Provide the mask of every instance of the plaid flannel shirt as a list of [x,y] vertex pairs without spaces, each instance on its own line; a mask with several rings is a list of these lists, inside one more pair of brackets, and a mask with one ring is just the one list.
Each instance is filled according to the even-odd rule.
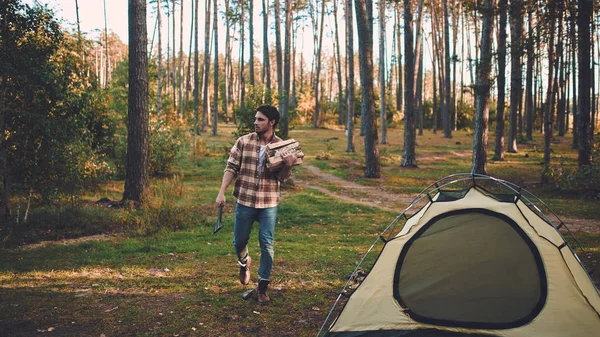
[[[279,177],[278,174],[270,171],[266,167],[266,158],[263,164],[262,172],[262,176],[259,178],[259,163],[260,141],[257,133],[251,133],[239,138],[231,149],[230,154],[225,170],[233,173],[236,178],[233,194],[241,205],[256,208],[270,208],[278,205],[280,198],[280,182],[283,182],[291,176],[291,173],[283,177]],[[274,135],[271,143],[276,143],[282,141],[280,138]]]

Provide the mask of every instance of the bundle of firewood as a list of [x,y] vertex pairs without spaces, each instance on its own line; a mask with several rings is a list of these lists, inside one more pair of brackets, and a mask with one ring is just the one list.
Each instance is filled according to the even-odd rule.
[[282,167],[284,164],[281,154],[282,152],[289,151],[295,154],[297,158],[295,165],[299,165],[303,163],[304,154],[302,151],[299,143],[293,139],[288,139],[288,140],[275,143],[267,145],[266,154],[267,152],[267,168],[270,170],[276,170]]

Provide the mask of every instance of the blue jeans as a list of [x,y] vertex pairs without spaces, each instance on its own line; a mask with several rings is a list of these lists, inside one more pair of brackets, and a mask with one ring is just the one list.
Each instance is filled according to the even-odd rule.
[[233,243],[238,259],[244,259],[248,254],[248,249],[247,245],[249,240],[251,229],[256,220],[259,224],[259,240],[261,251],[260,264],[258,272],[259,280],[269,280],[272,268],[274,256],[274,233],[276,221],[277,207],[259,209],[245,206],[237,203],[234,222],[234,236]]

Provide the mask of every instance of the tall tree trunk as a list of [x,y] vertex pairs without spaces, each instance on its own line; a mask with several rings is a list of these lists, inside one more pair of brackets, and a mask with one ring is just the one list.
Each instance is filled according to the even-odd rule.
[[255,86],[254,65],[254,38],[253,31],[254,33],[253,22],[253,18],[254,0],[248,0],[249,13],[248,14],[248,22],[249,44],[249,65],[248,63],[249,71],[249,78],[250,76],[249,82],[251,86]]
[[177,83],[178,87],[179,117],[182,121],[184,117],[183,90],[183,31],[183,27],[184,9],[183,11],[184,0],[180,0],[180,35],[179,58],[179,66],[177,75],[178,77]]
[[156,4],[157,4],[158,35],[157,39],[158,45],[158,49],[157,54],[158,58],[157,81],[157,119],[160,123],[161,119],[162,105],[162,32],[162,27],[161,0],[157,0]]
[[359,57],[362,98],[361,109],[364,113],[365,123],[364,121],[365,167],[365,178],[379,178],[381,174],[379,158],[377,129],[376,126],[376,114],[374,98],[373,53],[373,30],[372,19],[373,7],[372,0],[357,0],[355,4],[359,42]]
[[[506,31],[507,11],[507,0],[500,0],[498,4],[499,13],[498,32],[498,69],[497,90],[498,90],[496,114],[495,139],[495,147],[493,159],[491,160],[498,161],[504,160],[504,141],[505,119],[504,113],[505,109],[506,74],[506,41],[507,35]],[[482,94],[477,97],[484,97]],[[489,96],[489,87],[487,93]]]
[[177,111],[177,83],[176,78],[177,80],[176,73],[177,71],[176,60],[176,5],[175,0],[172,0],[172,25],[173,29],[172,34],[173,41],[172,52],[172,79],[171,77],[172,85],[173,112]]
[[444,138],[452,138],[452,130],[450,118],[450,108],[449,110],[450,102],[450,65],[451,61],[450,56],[450,45],[449,22],[448,4],[448,0],[443,0],[444,20],[444,36],[445,70],[444,79],[445,81],[443,94],[445,95],[443,110],[444,122],[445,120],[444,129]]
[[558,87],[557,93],[558,97],[557,106],[557,120],[558,136],[563,137],[565,134],[565,128],[566,92],[565,65],[565,58],[563,46],[563,14],[564,9],[561,8],[559,16],[559,21],[558,25],[559,29],[559,36],[557,48],[558,62],[557,60],[558,70],[558,80],[556,83]]
[[280,109],[282,113],[280,127],[280,133],[282,137],[287,138],[289,130],[289,114],[290,88],[291,56],[290,58],[291,50],[291,27],[293,19],[292,12],[292,0],[285,0],[286,6],[285,34],[284,55],[283,84],[283,104]]
[[353,33],[354,30],[353,25],[353,5],[352,0],[346,0],[346,56],[347,60],[346,64],[348,76],[346,83],[346,91],[347,105],[346,103],[347,121],[346,129],[347,137],[347,145],[346,152],[355,152],[354,141],[354,51],[353,46],[354,42]]
[[592,160],[591,153],[591,138],[592,138],[590,122],[591,122],[591,107],[590,103],[591,71],[590,63],[591,59],[591,42],[590,27],[593,10],[592,0],[578,0],[578,9],[577,26],[579,34],[578,39],[578,47],[579,53],[578,57],[579,71],[579,80],[578,85],[579,89],[578,102],[579,109],[578,138],[578,162],[579,168],[591,165]]
[[230,15],[229,0],[225,0],[225,25],[226,29],[225,32],[226,36],[225,41],[224,71],[224,98],[223,111],[226,123],[229,123],[229,118],[228,113],[230,102],[230,90],[231,84],[229,74],[233,73],[232,72],[231,57],[231,49],[230,26],[231,22],[230,19]]
[[532,135],[534,118],[535,112],[534,112],[533,89],[533,80],[534,52],[533,11],[532,9],[528,9],[528,26],[527,49],[526,83],[525,89],[526,91],[526,106],[525,110],[526,122],[526,139],[531,140],[533,139]]
[[452,45],[453,50],[452,55],[452,85],[451,98],[453,115],[452,122],[452,131],[456,131],[458,123],[458,112],[456,90],[457,82],[456,71],[458,59],[457,51],[458,39],[458,23],[462,6],[462,2],[458,4],[458,9],[456,9],[456,0],[452,0],[452,5],[453,32],[453,41]]
[[385,77],[386,67],[385,63],[386,56],[385,41],[386,31],[385,27],[386,23],[385,16],[385,1],[379,0],[379,29],[380,33],[379,38],[379,78],[380,100],[380,110],[381,144],[387,144],[387,132],[386,109],[386,98]]
[[109,39],[108,32],[107,19],[107,15],[106,0],[103,0],[104,8],[104,40],[105,38],[104,44],[105,56],[106,54],[105,63],[105,77],[104,88],[106,88],[108,84],[110,75],[110,66],[109,45]]
[[128,132],[126,174],[123,201],[130,200],[140,203],[144,201],[149,184],[148,179],[148,155],[149,151],[148,126],[149,115],[148,108],[148,76],[146,6],[145,0],[129,0],[129,77],[128,100]]
[[245,40],[245,2],[240,2],[239,5],[241,9],[241,14],[239,22],[240,22],[240,48],[239,71],[239,101],[240,99],[239,105],[244,107],[245,93],[245,85],[244,62]]
[[262,79],[265,84],[266,92],[270,94],[271,88],[271,79],[270,72],[271,74],[270,63],[269,51],[268,42],[268,25],[269,9],[267,5],[265,0],[262,0],[263,20],[263,66]]
[[198,26],[199,22],[198,18],[199,12],[199,0],[195,0],[196,2],[195,6],[194,25],[194,39],[195,43],[194,68],[194,115],[195,129],[196,135],[200,135],[199,105],[199,55]]
[[517,141],[517,117],[518,109],[521,98],[522,76],[521,57],[522,49],[523,27],[523,0],[512,0],[509,9],[509,17],[511,32],[511,77],[510,100],[509,130],[508,133],[508,152],[513,153],[518,152]]
[[[437,70],[438,68],[438,61],[437,52],[434,50],[432,53],[432,83],[433,93],[432,98],[433,102],[432,107],[432,132],[437,135],[438,121],[438,101],[437,94],[442,91],[439,90]],[[437,49],[434,41],[432,44],[432,49]]]
[[477,96],[476,102],[477,102],[476,108],[474,138],[472,165],[472,173],[481,174],[487,174],[486,166],[487,162],[488,126],[490,90],[491,86],[492,50],[493,16],[493,0],[484,0],[484,6],[481,10],[482,14],[482,31],[480,53],[481,57],[477,71],[477,82],[475,88],[475,92]]
[[555,59],[554,49],[555,37],[554,39],[556,18],[555,8],[551,4],[548,15],[550,21],[549,28],[548,51],[548,82],[546,104],[546,111],[544,117],[544,150],[543,165],[544,165],[541,176],[541,183],[545,184],[549,182],[548,172],[549,170],[551,155],[551,142],[553,131],[553,109],[554,101],[553,103],[554,71],[554,57]]
[[412,17],[411,0],[404,0],[404,52],[405,56],[404,61],[405,66],[404,87],[404,97],[405,101],[404,106],[405,113],[404,122],[404,146],[401,167],[417,167],[415,150],[416,142],[415,121],[414,82],[414,58],[412,22]]
[[577,63],[578,59],[576,53],[578,42],[576,32],[577,2],[571,2],[569,7],[570,13],[570,27],[571,57],[572,61],[571,68],[572,73],[573,103],[573,117],[572,119],[573,123],[572,134],[573,132],[572,149],[578,149],[579,147],[578,143],[579,135],[579,118],[578,97],[577,92],[578,84]]
[[[325,1],[322,1],[321,16],[319,33],[319,37],[318,48],[316,58],[316,74],[314,86],[315,90],[314,92],[315,96],[315,103],[313,119],[313,127],[315,128],[319,127],[320,113],[319,104],[320,106],[319,97],[320,91],[319,87],[320,83],[321,61],[321,54],[323,42],[324,21],[325,13]],[[357,19],[358,21],[358,14]],[[360,40],[360,34],[359,37]]]
[[276,51],[277,80],[277,88],[280,100],[281,100],[283,89],[283,72],[282,49],[281,34],[280,29],[281,15],[280,13],[281,9],[279,0],[275,0],[274,4],[275,16],[275,23],[274,21],[275,29],[275,37],[276,43],[275,47]]
[[203,90],[203,110],[201,131],[206,133],[206,127],[210,111],[209,110],[209,93],[208,89],[209,85],[210,61],[210,14],[211,0],[205,0],[205,42],[204,55],[203,78],[203,82],[202,86]]
[[214,70],[213,85],[214,89],[213,100],[213,117],[212,132],[213,136],[217,136],[218,112],[218,98],[219,80],[219,76],[218,47],[218,5],[217,0],[215,0],[214,3],[213,21],[214,55]]
[[400,2],[398,1],[394,3],[395,9],[395,17],[396,37],[397,55],[397,69],[396,102],[396,109],[400,114],[403,110],[403,100],[402,61],[401,63],[402,57],[401,30],[400,19],[401,14],[400,9]]
[[338,124],[341,125],[343,124],[345,115],[343,99],[343,86],[342,84],[341,59],[339,41],[338,21],[337,10],[337,4],[338,0],[333,0],[333,13],[334,17],[335,39],[335,51],[336,59],[338,60],[336,68],[337,79],[338,85]]
[[[419,60],[417,77],[416,84],[416,93],[415,97],[416,105],[417,118],[418,128],[418,135],[423,135],[423,121],[424,117],[423,104],[423,93],[424,71],[423,66],[424,68],[424,62],[423,60],[424,52],[422,47],[419,52],[421,54],[418,58]],[[420,39],[424,39],[422,34]]]
[[189,94],[191,90],[192,79],[191,77],[192,73],[191,71],[192,49],[195,35],[194,32],[196,22],[195,15],[195,3],[199,0],[191,0],[191,15],[190,36],[189,45],[188,60],[186,76],[185,84],[186,88],[185,93],[185,109],[189,109]]

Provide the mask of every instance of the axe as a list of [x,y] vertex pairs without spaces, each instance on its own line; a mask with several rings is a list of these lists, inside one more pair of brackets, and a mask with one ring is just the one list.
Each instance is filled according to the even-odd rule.
[[213,233],[214,234],[218,232],[222,227],[222,215],[224,204],[221,204],[218,208],[218,217],[217,222],[214,228]]

